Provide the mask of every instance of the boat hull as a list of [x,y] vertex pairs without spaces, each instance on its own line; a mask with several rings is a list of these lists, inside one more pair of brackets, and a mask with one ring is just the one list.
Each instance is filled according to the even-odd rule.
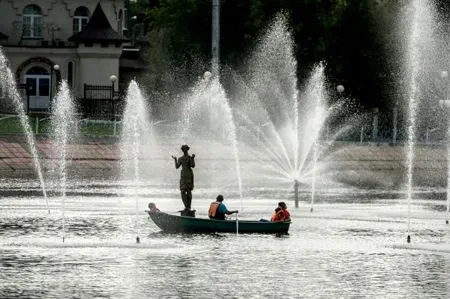
[[157,213],[149,213],[150,217],[153,221],[162,231],[172,233],[216,233],[214,232],[226,233],[250,233],[283,234],[288,233],[290,222],[268,222],[256,221],[240,220],[236,222],[235,220],[219,220],[172,215],[158,211]]

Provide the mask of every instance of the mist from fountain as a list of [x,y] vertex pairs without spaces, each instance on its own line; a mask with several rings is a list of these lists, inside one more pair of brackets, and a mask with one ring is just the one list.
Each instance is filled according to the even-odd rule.
[[152,137],[150,116],[151,112],[148,102],[143,94],[136,81],[132,80],[129,84],[125,100],[125,105],[122,120],[122,128],[120,145],[121,155],[121,165],[122,177],[125,181],[125,185],[132,186],[126,194],[132,194],[136,202],[136,220],[135,224],[136,242],[140,243],[138,224],[139,211],[138,198],[139,188],[141,184],[140,169],[140,162],[148,152],[144,150],[144,141],[155,147],[154,139]]
[[67,183],[67,166],[69,158],[69,145],[76,137],[76,107],[67,82],[64,79],[59,86],[58,92],[53,101],[51,119],[51,133],[54,144],[53,150],[56,157],[58,157],[55,161],[58,170],[59,184],[58,188],[61,197],[62,229],[62,240],[64,243],[65,237],[65,206]]
[[8,97],[12,100],[15,110],[19,117],[22,128],[23,127],[35,169],[37,173],[43,195],[45,199],[47,208],[49,214],[50,211],[45,183],[39,158],[36,146],[35,138],[29,123],[29,119],[25,111],[24,102],[17,89],[16,83],[13,74],[8,66],[8,62],[2,51],[0,46],[0,88],[5,91]]

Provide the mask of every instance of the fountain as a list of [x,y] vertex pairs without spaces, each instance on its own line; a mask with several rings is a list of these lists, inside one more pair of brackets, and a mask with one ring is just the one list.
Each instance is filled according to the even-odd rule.
[[131,186],[131,190],[124,193],[130,195],[135,198],[136,206],[136,220],[135,224],[136,242],[140,243],[138,224],[139,211],[138,198],[139,188],[141,184],[140,179],[140,161],[150,152],[144,150],[145,142],[154,147],[155,143],[150,131],[151,125],[149,117],[150,113],[146,98],[142,93],[137,83],[134,80],[129,83],[125,100],[125,106],[122,121],[122,128],[120,144],[121,156],[122,179],[125,180],[125,184]]
[[39,179],[43,195],[45,199],[48,212],[50,215],[50,209],[49,209],[47,193],[42,170],[39,158],[36,147],[35,139],[32,130],[30,126],[28,117],[25,112],[24,104],[23,100],[18,91],[14,77],[8,65],[7,60],[2,51],[0,46],[0,88],[6,91],[6,94],[12,99],[16,113],[18,114],[21,124],[24,130],[27,141],[34,165],[36,171]]
[[436,63],[438,51],[436,43],[436,30],[437,24],[433,5],[431,1],[413,0],[406,11],[409,22],[406,27],[409,32],[404,35],[408,37],[407,43],[406,60],[406,71],[405,69],[406,82],[409,82],[407,98],[408,98],[408,118],[407,133],[408,137],[406,150],[407,164],[407,174],[406,189],[408,221],[408,230],[407,243],[411,242],[410,230],[411,204],[413,189],[413,178],[414,154],[416,137],[417,115],[420,109],[420,104],[424,105],[426,103],[419,103],[421,97],[424,97],[424,91],[427,88],[425,78],[428,75],[433,75],[435,67],[440,63]]
[[[203,78],[200,79],[187,97],[186,106],[182,108],[182,121],[180,122],[179,137],[183,142],[188,144],[194,140],[198,147],[206,142],[205,147],[219,154],[214,157],[205,157],[211,161],[206,167],[212,171],[218,171],[217,166],[214,165],[214,159],[226,157],[230,151],[231,156],[234,161],[234,170],[230,169],[235,175],[230,176],[230,181],[226,181],[222,176],[219,180],[215,180],[214,176],[209,176],[210,185],[222,190],[228,184],[232,184],[232,180],[237,179],[238,195],[241,200],[241,210],[243,209],[242,196],[242,184],[236,130],[233,113],[227,96],[217,77],[213,78],[210,72],[205,72]],[[223,167],[228,168],[228,165],[221,165],[221,171],[226,171]]]
[[[318,298],[332,296],[347,298],[371,297],[448,298],[448,233],[437,219],[442,214],[440,201],[434,198],[415,202],[418,215],[414,222],[417,227],[417,238],[424,246],[397,246],[391,241],[405,232],[398,225],[405,222],[404,199],[371,190],[364,190],[357,194],[358,200],[331,201],[313,214],[299,210],[292,213],[293,221],[289,236],[275,237],[262,234],[236,236],[224,234],[193,235],[160,234],[139,209],[139,198],[153,196],[170,213],[180,204],[178,196],[173,196],[173,183],[159,183],[151,191],[147,180],[150,172],[161,178],[165,167],[171,167],[170,180],[177,181],[167,148],[155,159],[151,148],[168,145],[175,139],[177,144],[190,143],[198,157],[200,193],[223,188],[242,192],[240,180],[255,189],[255,201],[248,200],[249,213],[244,219],[267,214],[272,208],[265,188],[293,187],[297,197],[302,184],[311,186],[311,212],[316,199],[315,195],[327,166],[323,158],[334,138],[321,140],[325,126],[335,112],[346,108],[339,105],[329,107],[324,63],[316,64],[304,88],[297,87],[291,41],[283,19],[278,18],[271,26],[252,60],[249,73],[237,78],[235,90],[226,94],[220,83],[207,73],[196,84],[180,110],[184,113],[176,135],[166,134],[155,142],[147,99],[135,81],[130,82],[125,100],[121,136],[121,170],[124,198],[136,200],[135,230],[129,230],[130,210],[119,203],[123,199],[116,195],[118,181],[110,179],[107,187],[90,182],[82,187],[76,186],[66,195],[68,161],[75,110],[66,82],[62,81],[52,112],[53,137],[58,153],[58,185],[61,192],[63,220],[63,242],[65,233],[64,206],[66,196],[70,199],[70,211],[76,215],[71,220],[71,244],[56,243],[48,236],[61,229],[52,220],[44,230],[37,201],[29,199],[27,193],[1,198],[0,243],[2,250],[0,261],[0,297],[49,297],[60,298],[72,294],[78,297],[182,297],[203,298],[221,295],[232,289],[234,297],[268,297],[273,295],[273,285],[267,281],[283,282],[278,295],[289,298],[299,297],[299,281],[305,298]],[[411,106],[411,135],[415,135],[419,112],[421,66],[415,61],[412,81]],[[226,278],[218,285],[216,281],[218,261],[221,266],[221,275]],[[413,152],[415,137],[410,137],[407,150]],[[424,5],[415,1],[417,13],[423,13]],[[135,237],[139,245],[121,242]],[[412,188],[412,165],[409,169],[410,193]],[[140,242],[140,236],[148,236],[149,243]],[[355,189],[342,189],[348,195],[354,194]],[[345,130],[345,126],[337,129],[336,135]],[[279,265],[290,265],[287,272]],[[408,162],[414,164],[412,152]],[[367,196],[368,201],[361,200],[360,195]],[[337,91],[343,91],[343,86],[338,86]]]
[[54,150],[55,156],[59,158],[55,160],[56,166],[58,170],[59,184],[58,188],[60,192],[61,199],[62,227],[62,240],[64,243],[65,237],[65,206],[67,182],[67,165],[69,158],[68,147],[71,142],[76,136],[76,118],[75,116],[76,108],[67,83],[64,79],[59,86],[59,90],[53,102],[51,120],[52,134],[52,138],[54,141]]
[[321,168],[318,161],[327,150],[333,140],[325,142],[320,142],[325,125],[329,117],[337,110],[342,109],[343,105],[327,107],[329,99],[325,74],[325,62],[318,63],[312,71],[310,77],[302,91],[298,90],[296,70],[297,66],[293,51],[293,39],[287,27],[286,19],[280,14],[274,20],[260,40],[248,64],[248,72],[244,75],[237,78],[235,84],[236,110],[236,121],[238,128],[238,140],[245,148],[241,151],[251,153],[251,157],[257,160],[258,167],[257,172],[261,171],[275,184],[286,183],[294,186],[295,204],[298,208],[298,191],[300,185],[311,185],[311,212],[313,210],[316,182],[316,176]]

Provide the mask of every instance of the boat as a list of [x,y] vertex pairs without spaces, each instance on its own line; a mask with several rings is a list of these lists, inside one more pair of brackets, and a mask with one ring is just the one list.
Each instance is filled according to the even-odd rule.
[[162,212],[149,212],[149,216],[153,221],[163,232],[176,233],[250,233],[273,234],[287,234],[291,221],[279,222],[260,221],[242,220],[221,220],[173,215]]

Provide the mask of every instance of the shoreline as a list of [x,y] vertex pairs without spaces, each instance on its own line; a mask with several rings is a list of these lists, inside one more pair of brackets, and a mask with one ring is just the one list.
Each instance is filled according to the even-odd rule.
[[[407,168],[405,149],[404,145],[346,143],[340,142],[326,147],[327,153],[318,160],[324,164],[331,177],[339,182],[366,188],[378,186],[397,189],[404,183]],[[120,145],[118,137],[87,137],[79,136],[68,148],[70,162],[68,167],[69,175],[81,178],[101,178],[110,179],[117,178],[121,171],[120,158]],[[421,144],[416,146],[413,173],[415,186],[438,187],[447,185],[447,148],[443,145],[425,145]],[[33,161],[24,135],[0,135],[0,177],[5,178],[36,178]],[[151,169],[173,167],[170,157],[173,153],[178,155],[179,141],[168,139],[155,146],[150,143],[144,145],[145,151],[142,156],[147,157],[139,160],[152,164]],[[51,140],[46,136],[36,136],[36,147],[44,175],[51,175],[54,171],[54,166],[58,159]],[[195,147],[202,154],[197,157],[203,157],[204,161],[223,161],[228,163],[233,159],[233,155],[221,156],[216,157],[207,147],[214,148],[214,141],[199,142]],[[246,149],[240,149],[241,157],[240,164],[261,163],[250,155],[250,151]]]

